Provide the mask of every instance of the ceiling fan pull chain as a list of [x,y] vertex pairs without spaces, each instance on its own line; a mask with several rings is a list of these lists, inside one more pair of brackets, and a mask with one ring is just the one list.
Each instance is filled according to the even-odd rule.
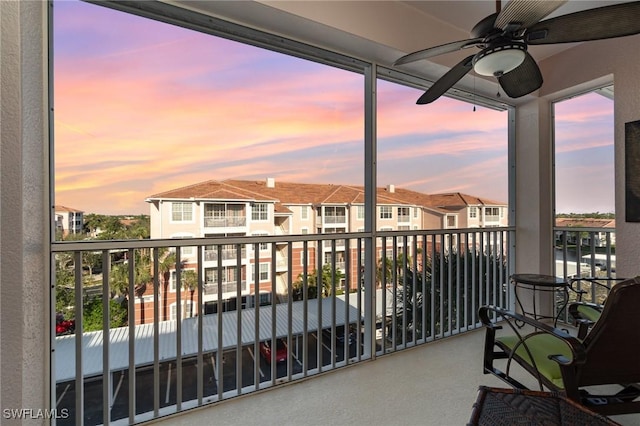
[[476,112],[475,97],[476,99],[476,75],[474,72],[473,77],[473,112]]

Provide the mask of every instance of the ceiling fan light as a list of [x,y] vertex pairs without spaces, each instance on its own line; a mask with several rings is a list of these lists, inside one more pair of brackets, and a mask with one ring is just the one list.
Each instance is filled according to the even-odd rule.
[[481,75],[498,77],[511,71],[519,66],[524,61],[526,54],[526,46],[521,43],[508,43],[490,47],[481,51],[474,57],[473,62],[474,71]]

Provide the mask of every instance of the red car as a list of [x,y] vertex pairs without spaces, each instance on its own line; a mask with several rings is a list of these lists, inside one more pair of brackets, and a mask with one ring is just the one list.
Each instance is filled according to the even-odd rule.
[[[282,362],[287,360],[288,356],[288,349],[286,341],[283,339],[277,339],[276,344],[276,349],[275,358],[276,362]],[[271,357],[272,349],[270,343],[272,341],[265,341],[260,343],[260,352],[267,362],[271,364]]]
[[75,330],[75,320],[65,320],[61,314],[56,314],[56,336],[69,334],[73,334]]

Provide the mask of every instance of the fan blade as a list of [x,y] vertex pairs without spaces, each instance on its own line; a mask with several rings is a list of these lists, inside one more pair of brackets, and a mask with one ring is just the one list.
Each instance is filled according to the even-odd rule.
[[503,75],[498,78],[499,83],[507,95],[512,98],[517,98],[528,94],[540,88],[543,82],[543,79],[539,68],[532,56],[527,51],[525,58],[522,64],[510,72]]
[[495,27],[500,29],[514,31],[521,28],[527,28],[535,24],[550,14],[565,3],[566,0],[543,1],[519,0],[510,0],[496,18]]
[[525,38],[527,43],[533,45],[587,41],[627,36],[640,33],[640,2],[634,2],[617,4],[573,13],[542,21],[528,29]]
[[457,64],[452,68],[438,80],[417,100],[416,104],[427,104],[436,100],[448,90],[470,71],[473,67],[472,60],[475,55],[470,55]]
[[475,39],[470,39],[453,42],[429,48],[412,53],[404,56],[395,61],[393,65],[396,66],[429,58],[443,54],[453,52],[460,49],[481,43],[484,40],[481,38],[473,38]]

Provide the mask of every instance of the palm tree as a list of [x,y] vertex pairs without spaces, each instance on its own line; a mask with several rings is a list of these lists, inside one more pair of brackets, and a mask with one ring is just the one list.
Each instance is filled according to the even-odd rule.
[[158,266],[158,271],[162,278],[163,286],[163,320],[168,320],[168,289],[172,270],[175,270],[176,266],[176,256],[174,252],[170,252],[167,248],[159,248],[159,252],[158,257],[159,261]]
[[[338,269],[333,270],[329,263],[323,265],[320,278],[323,298],[331,295],[336,285],[344,278],[344,274]],[[314,270],[313,272],[307,275],[308,297],[309,299],[318,298],[318,271]],[[303,274],[300,274],[293,286],[294,291],[293,298],[296,300],[302,300]]]
[[376,281],[378,285],[381,285],[384,281],[386,285],[390,282],[392,274],[393,267],[391,259],[385,256],[384,261],[384,267],[383,264],[383,259],[381,258],[378,262],[376,273]]
[[126,297],[128,293],[129,282],[128,265],[123,263],[121,264],[117,264],[112,267],[109,275],[109,279],[112,293],[110,297],[121,296]]
[[[192,270],[184,270],[181,277],[182,285],[183,289],[190,292],[190,312],[189,317],[193,317],[193,298],[194,292],[197,288],[198,280],[196,272]],[[183,309],[183,317],[185,314],[186,309]]]

